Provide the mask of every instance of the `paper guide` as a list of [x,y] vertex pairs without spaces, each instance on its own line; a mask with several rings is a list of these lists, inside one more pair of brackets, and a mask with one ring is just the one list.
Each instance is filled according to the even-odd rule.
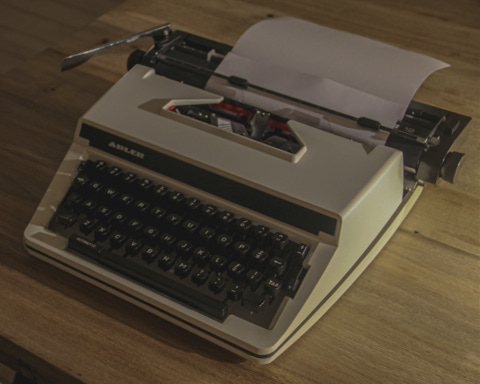
[[[436,59],[352,34],[332,29],[294,18],[286,17],[259,22],[244,33],[216,70],[219,74],[244,78],[252,84],[354,117],[367,117],[393,128],[398,120],[402,118],[413,96],[424,80],[435,71],[447,67],[446,63]],[[212,77],[207,85],[207,89],[289,118],[302,117],[320,128],[346,136],[352,135],[362,137],[361,141],[371,144],[383,143],[387,136],[367,130],[358,130],[358,126],[352,127],[342,127],[319,111],[280,101],[272,104],[272,98],[263,96],[251,89],[243,89],[233,86],[219,78]]]

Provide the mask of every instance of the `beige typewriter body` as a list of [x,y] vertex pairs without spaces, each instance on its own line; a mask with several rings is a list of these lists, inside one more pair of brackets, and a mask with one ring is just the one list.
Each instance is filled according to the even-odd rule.
[[[25,232],[25,245],[30,253],[64,270],[178,325],[241,356],[267,363],[273,360],[311,327],[337,300],[369,264],[392,235],[420,194],[421,184],[405,195],[403,179],[403,158],[401,152],[385,146],[372,148],[293,121],[289,122],[290,127],[304,147],[297,156],[287,156],[274,148],[247,140],[178,115],[168,110],[169,105],[218,103],[223,99],[218,95],[156,75],[153,69],[137,64],[101,98],[79,121],[73,142]],[[67,249],[67,240],[46,229],[48,224],[76,174],[79,163],[86,159],[103,159],[156,181],[164,183],[250,219],[260,221],[298,241],[309,245],[311,250],[303,265],[309,269],[293,299],[287,298],[279,315],[271,329],[262,328],[232,315],[220,322],[150,289],[105,269],[94,262],[76,255]],[[136,159],[148,162],[148,156],[152,151],[170,156],[248,186],[254,189],[293,203],[312,212],[331,218],[336,225],[330,233],[308,231],[264,215],[141,166]],[[85,124],[110,136],[107,150],[95,146],[81,134]]]

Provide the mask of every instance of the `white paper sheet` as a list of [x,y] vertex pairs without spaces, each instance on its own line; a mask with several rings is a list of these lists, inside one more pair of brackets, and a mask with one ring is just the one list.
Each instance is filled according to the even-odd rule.
[[[419,86],[431,73],[449,65],[441,61],[366,38],[321,26],[294,18],[282,18],[265,20],[253,26],[244,33],[217,69],[217,73],[229,76],[233,75],[247,79],[250,83],[324,107],[356,117],[368,117],[379,121],[384,125],[391,127],[402,117],[408,105]],[[237,90],[236,95],[249,105],[249,91]],[[212,79],[206,88],[219,93],[218,83]]]

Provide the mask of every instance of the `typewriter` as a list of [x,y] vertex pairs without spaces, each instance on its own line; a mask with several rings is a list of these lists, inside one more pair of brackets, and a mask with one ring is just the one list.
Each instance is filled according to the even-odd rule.
[[[29,253],[243,357],[267,364],[275,359],[320,319],[374,259],[419,197],[425,183],[437,184],[442,179],[454,182],[464,156],[451,148],[470,118],[412,101],[401,119],[389,127],[369,117],[355,117],[254,84],[241,76],[223,75],[216,70],[233,47],[163,25],[136,36],[152,36],[154,45],[147,51],[134,51],[128,59],[128,72],[80,118],[72,144],[24,233],[24,243]],[[206,89],[212,79],[223,81],[232,89],[251,90],[269,98],[318,112],[341,125],[386,137],[383,144],[366,143],[327,131],[279,112]],[[98,52],[94,50],[66,60],[65,67],[74,66]]]

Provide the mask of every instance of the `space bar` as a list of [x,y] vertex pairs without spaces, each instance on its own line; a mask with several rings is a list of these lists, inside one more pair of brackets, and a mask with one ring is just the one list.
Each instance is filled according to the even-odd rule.
[[170,279],[168,275],[160,275],[131,261],[109,253],[110,252],[103,252],[98,261],[107,267],[156,290],[171,298],[181,302],[204,313],[220,320],[224,320],[227,314],[227,305],[212,298],[203,295],[197,291],[186,286],[176,281]]

